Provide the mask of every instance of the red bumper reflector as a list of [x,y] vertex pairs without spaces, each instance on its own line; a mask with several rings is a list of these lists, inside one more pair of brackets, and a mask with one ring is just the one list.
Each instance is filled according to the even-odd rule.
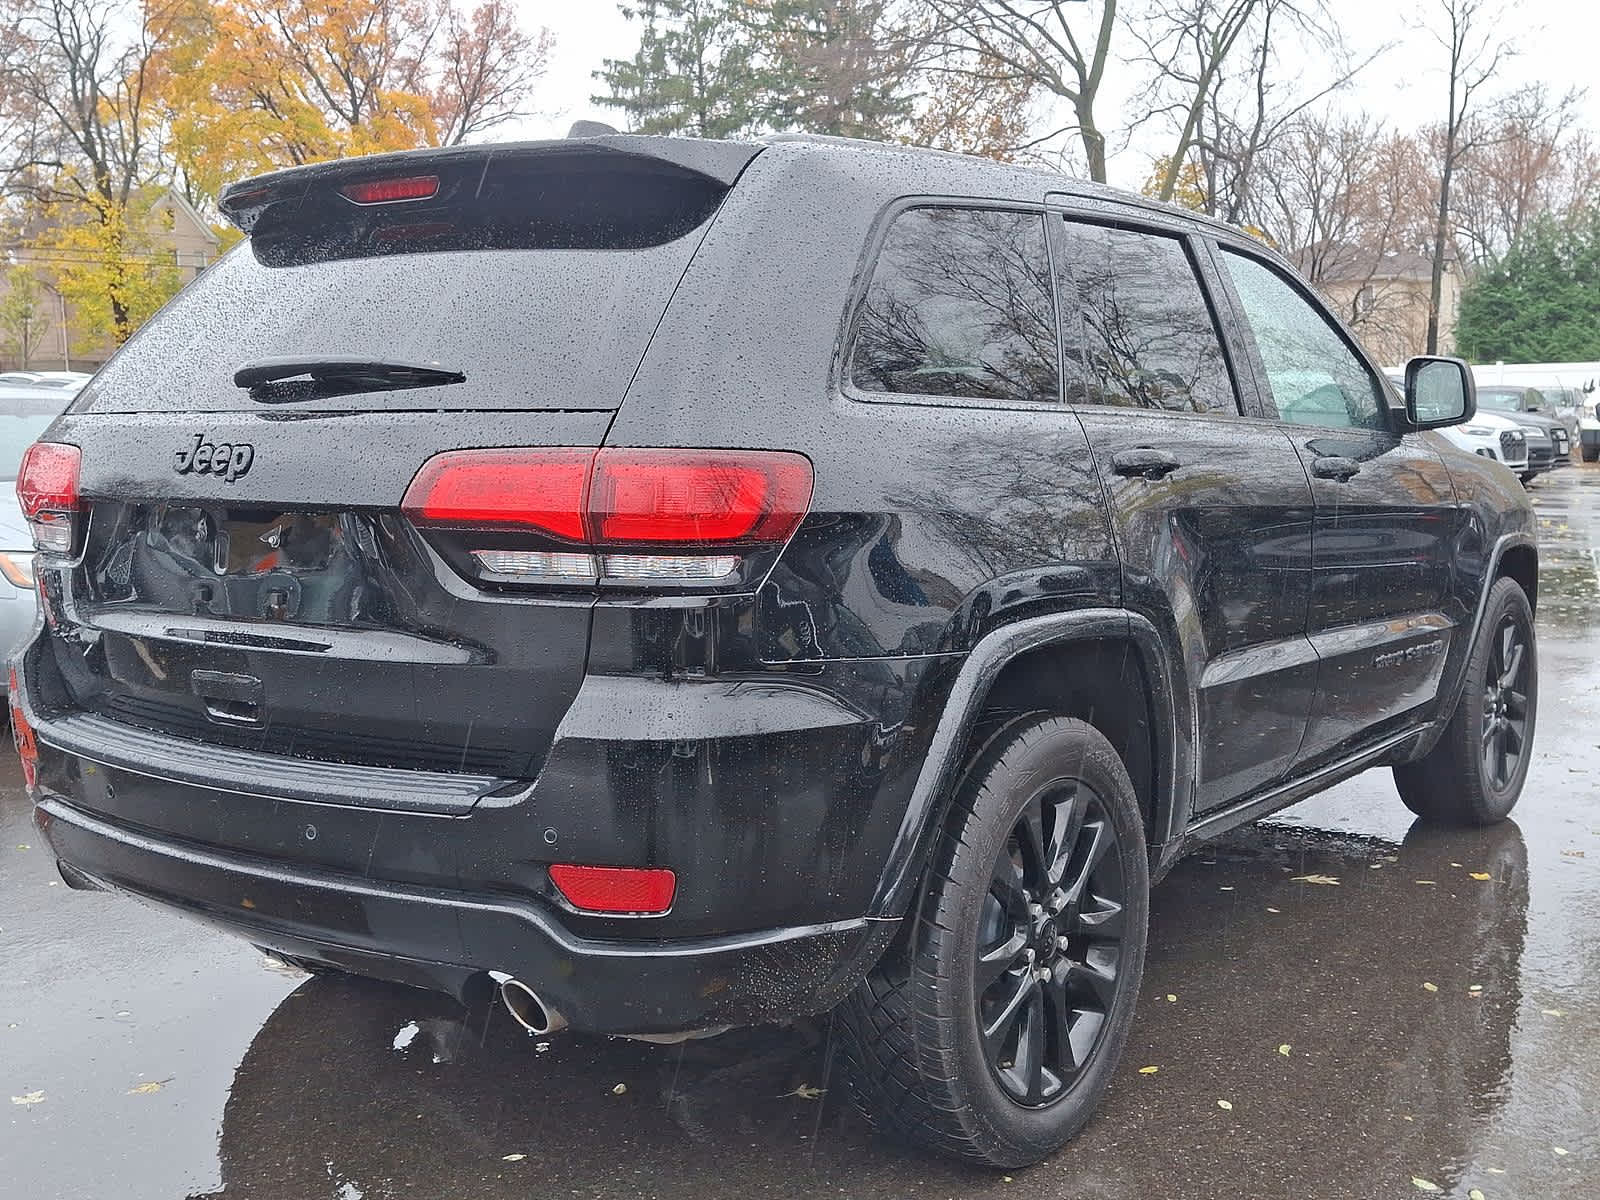
[[34,733],[21,707],[19,696],[19,685],[16,671],[13,667],[9,672],[8,683],[8,695],[13,736],[17,748],[26,787],[30,792],[36,787],[37,775],[38,751]]
[[670,869],[652,868],[605,867],[570,864],[553,864],[549,868],[550,878],[565,899],[577,909],[598,913],[657,915],[670,911],[675,893],[675,873]]

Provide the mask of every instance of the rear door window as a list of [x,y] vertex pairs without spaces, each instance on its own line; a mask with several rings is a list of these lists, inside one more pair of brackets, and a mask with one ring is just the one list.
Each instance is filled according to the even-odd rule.
[[1054,310],[1042,214],[998,210],[928,207],[910,209],[895,217],[886,234],[857,322],[849,370],[850,382],[862,392],[1030,402],[1060,401]]
[[1179,238],[1155,233],[1066,221],[1062,278],[1063,309],[1064,362],[1068,371],[1067,395],[1070,402],[1183,412],[1237,414],[1239,409],[1216,326],[1186,249]]

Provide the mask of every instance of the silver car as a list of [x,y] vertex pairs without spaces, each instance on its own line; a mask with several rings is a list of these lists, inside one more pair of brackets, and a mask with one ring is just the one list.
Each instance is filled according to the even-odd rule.
[[[14,489],[19,463],[24,452],[71,400],[71,394],[59,389],[0,384],[0,650],[8,657],[29,630],[35,617],[36,597],[32,567],[33,539],[19,508]],[[0,695],[7,687],[5,672],[0,672]]]

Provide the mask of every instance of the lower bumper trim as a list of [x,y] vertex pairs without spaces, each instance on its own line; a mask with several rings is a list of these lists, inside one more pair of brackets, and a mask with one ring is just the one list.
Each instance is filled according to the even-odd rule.
[[449,992],[469,1003],[489,970],[503,970],[535,987],[579,1029],[604,1033],[668,1033],[717,1025],[744,1025],[824,1011],[843,1000],[892,940],[899,922],[861,918],[828,924],[695,939],[615,942],[576,938],[536,904],[515,899],[385,883],[271,862],[166,839],[100,818],[53,794],[37,804],[35,819],[65,870],[83,879],[185,912],[275,951],[367,975]]

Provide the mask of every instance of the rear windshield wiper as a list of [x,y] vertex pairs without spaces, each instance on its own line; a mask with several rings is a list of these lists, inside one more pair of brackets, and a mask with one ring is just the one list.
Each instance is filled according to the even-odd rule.
[[465,382],[466,374],[434,364],[381,360],[356,356],[330,356],[312,357],[284,356],[255,359],[239,367],[232,376],[236,386],[247,389],[252,398],[264,402],[287,402],[355,392],[438,386]]

